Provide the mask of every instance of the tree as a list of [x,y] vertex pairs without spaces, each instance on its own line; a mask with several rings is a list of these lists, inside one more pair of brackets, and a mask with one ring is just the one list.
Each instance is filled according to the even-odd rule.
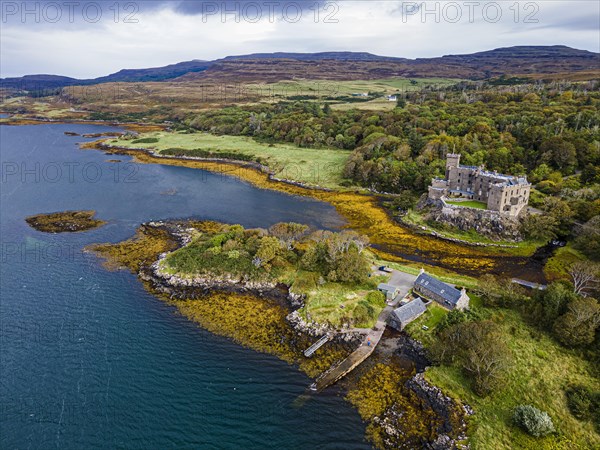
[[525,297],[523,288],[517,284],[512,282],[511,278],[501,278],[488,274],[481,277],[478,284],[477,291],[487,305],[500,306],[508,306],[525,300]]
[[584,224],[579,234],[574,243],[575,247],[591,259],[598,261],[600,261],[600,215],[594,217]]
[[515,408],[513,415],[513,419],[515,423],[526,431],[526,432],[535,437],[542,437],[554,432],[555,430],[554,426],[550,417],[547,413],[538,409],[530,405],[520,405]]
[[279,239],[282,245],[289,250],[291,249],[295,242],[305,235],[308,230],[308,226],[301,224],[291,222],[289,223],[278,223],[270,227],[269,231],[271,235]]
[[353,248],[343,253],[337,260],[330,270],[330,275],[333,271],[335,274],[333,281],[360,283],[365,282],[368,276],[369,270],[368,264],[365,258],[359,253],[357,249]]
[[566,312],[567,305],[577,296],[573,292],[572,287],[563,282],[553,282],[548,286],[546,290],[538,292],[534,298],[532,316],[536,323],[543,328],[551,328],[558,317]]
[[543,202],[543,207],[547,212],[547,214],[554,218],[557,223],[556,233],[560,236],[566,236],[570,235],[572,231],[573,219],[574,213],[567,202],[555,197],[546,197]]
[[472,379],[474,391],[480,395],[487,395],[501,383],[503,376],[511,361],[511,354],[497,325],[490,321],[465,322],[454,325],[442,331],[438,336],[431,350],[432,357],[443,364],[455,364],[461,367],[468,376]]
[[547,242],[556,238],[559,230],[559,225],[558,221],[554,216],[547,214],[529,214],[523,218],[520,227],[520,231],[526,238],[534,240]]
[[597,289],[600,283],[600,269],[599,265],[584,261],[580,261],[573,264],[568,271],[572,281],[575,294],[585,297]]
[[589,184],[600,181],[600,167],[597,167],[592,164],[587,164],[583,169],[580,176],[581,182],[584,184]]
[[589,297],[585,298],[581,297],[577,297],[568,304],[566,313],[558,318],[554,325],[554,332],[559,341],[565,345],[570,347],[574,347],[591,344],[594,341],[597,328],[600,326],[600,306],[596,299]]
[[569,173],[577,166],[577,154],[575,146],[570,142],[559,136],[553,136],[542,143],[540,150],[543,160],[551,163],[555,167],[561,170],[564,174]]
[[280,249],[281,249],[280,242],[277,238],[268,236],[261,239],[259,247],[253,261],[254,265],[258,267],[262,266],[263,267],[268,268],[268,264],[276,257]]

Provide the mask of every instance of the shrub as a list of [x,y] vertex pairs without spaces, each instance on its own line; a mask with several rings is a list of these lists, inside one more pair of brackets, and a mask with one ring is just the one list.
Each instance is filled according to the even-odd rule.
[[237,250],[230,250],[227,254],[228,258],[231,259],[238,259],[240,256],[240,252]]
[[371,321],[375,319],[375,311],[372,305],[367,302],[368,301],[363,300],[358,303],[355,307],[353,312],[353,316],[355,321],[355,326],[369,326]]
[[366,297],[366,301],[370,304],[377,307],[385,307],[385,302],[386,298],[384,294],[382,292],[378,291],[373,291],[368,293]]
[[573,386],[566,391],[567,401],[570,410],[574,417],[581,420],[593,420],[596,427],[598,430],[600,427],[600,392],[595,392],[585,386]]
[[150,138],[145,138],[137,139],[132,141],[133,144],[150,143],[158,143],[160,139],[156,138],[148,137]]
[[206,251],[212,255],[216,255],[220,254],[222,250],[220,246],[213,246],[215,247],[211,247]]
[[477,321],[471,322],[467,321],[450,326],[442,331],[436,336],[436,340],[430,349],[430,353],[433,360],[443,364],[460,366],[472,382],[473,391],[479,395],[484,396],[495,390],[502,383],[506,371],[512,361],[512,354],[504,341],[504,337],[496,324],[490,321]]
[[520,405],[515,408],[513,415],[513,419],[515,423],[522,428],[529,434],[535,437],[545,436],[556,431],[550,417],[546,412],[542,411],[531,405]]

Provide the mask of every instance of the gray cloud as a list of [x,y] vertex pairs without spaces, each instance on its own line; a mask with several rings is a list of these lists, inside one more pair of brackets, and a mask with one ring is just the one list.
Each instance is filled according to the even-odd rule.
[[[74,22],[69,21],[66,15],[56,22],[22,15],[22,11],[6,16],[7,6],[23,8],[23,2],[1,0],[3,14],[0,30],[0,77],[17,76],[29,73],[51,73],[84,78],[100,76],[126,68],[154,67],[192,59],[215,59],[229,55],[271,51],[308,52],[348,50],[411,58],[467,53],[514,45],[549,45],[562,44],[598,52],[600,48],[598,33],[599,6],[598,2],[559,0],[537,2],[536,23],[525,22],[524,2],[518,2],[520,15],[515,20],[512,1],[497,1],[502,10],[502,19],[495,22],[482,12],[488,0],[480,1],[473,20],[469,22],[466,3],[455,1],[462,9],[460,19],[453,23],[445,2],[426,2],[425,6],[418,7],[421,2],[379,1],[373,0],[328,2],[320,1],[277,2],[275,20],[268,20],[268,4],[260,1],[221,2],[144,0],[133,2],[117,0],[119,15],[115,21],[114,0],[96,0],[103,14],[95,23],[82,15],[82,7],[93,2],[79,0]],[[302,5],[302,14],[298,22],[282,16],[283,9],[290,4]],[[259,22],[244,16],[244,8],[253,3],[258,4],[265,14]],[[60,0],[43,2],[25,2],[25,8],[47,8],[50,15],[50,4],[65,4]],[[132,10],[124,7],[132,2],[137,8],[132,16],[127,19]],[[235,10],[242,12],[242,17],[235,18]],[[437,8],[439,14],[425,14]],[[254,13],[247,8],[245,13],[254,17]],[[316,16],[315,7],[322,8]],[[224,17],[220,12],[229,11]]]

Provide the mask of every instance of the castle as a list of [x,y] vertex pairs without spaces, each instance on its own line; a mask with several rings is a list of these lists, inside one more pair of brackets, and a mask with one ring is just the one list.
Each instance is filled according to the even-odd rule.
[[447,154],[445,179],[433,179],[428,194],[431,200],[445,200],[451,197],[456,197],[483,202],[487,204],[487,209],[496,212],[513,217],[517,217],[528,203],[531,186],[525,177],[520,177],[500,174],[485,170],[483,166],[460,166],[460,154]]

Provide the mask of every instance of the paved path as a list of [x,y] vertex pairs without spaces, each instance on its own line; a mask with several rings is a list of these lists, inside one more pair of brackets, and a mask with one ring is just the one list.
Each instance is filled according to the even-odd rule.
[[525,280],[514,278],[511,281],[522,286],[527,287],[533,289],[545,290],[547,287],[546,285],[537,283],[533,283]]

